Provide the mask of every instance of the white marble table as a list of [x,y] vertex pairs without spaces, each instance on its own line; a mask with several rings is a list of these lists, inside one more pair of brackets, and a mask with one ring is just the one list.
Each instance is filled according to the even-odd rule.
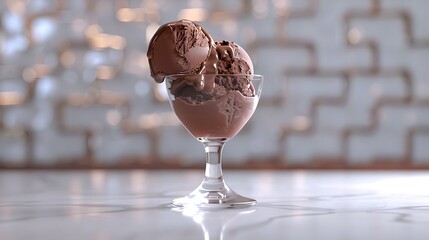
[[258,205],[249,208],[199,212],[191,210],[181,211],[173,209],[169,206],[169,200],[187,193],[197,186],[202,178],[203,171],[106,171],[0,171],[0,240],[77,239],[105,240],[114,239],[256,239],[390,239],[429,239],[429,172],[375,172],[311,171],[225,171],[226,182],[237,192],[258,199]]

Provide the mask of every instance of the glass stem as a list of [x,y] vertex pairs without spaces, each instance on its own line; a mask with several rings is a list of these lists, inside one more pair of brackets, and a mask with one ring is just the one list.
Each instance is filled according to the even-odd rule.
[[205,190],[210,191],[222,191],[225,187],[222,171],[222,151],[224,143],[222,142],[205,142],[204,146],[206,154],[206,160],[205,177],[202,186]]

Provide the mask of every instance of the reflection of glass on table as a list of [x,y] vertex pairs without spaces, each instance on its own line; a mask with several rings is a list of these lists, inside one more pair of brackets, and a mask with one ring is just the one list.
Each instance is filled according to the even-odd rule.
[[241,216],[253,213],[255,209],[245,209],[240,208],[236,209],[229,209],[226,211],[201,211],[195,208],[184,208],[186,209],[173,208],[173,210],[181,212],[184,216],[192,218],[194,222],[200,225],[204,233],[204,239],[207,240],[214,239],[218,240],[223,239],[226,230],[228,226]]

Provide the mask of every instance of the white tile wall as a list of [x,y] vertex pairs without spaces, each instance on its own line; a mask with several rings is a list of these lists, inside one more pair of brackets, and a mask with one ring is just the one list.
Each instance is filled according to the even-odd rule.
[[[188,15],[189,18],[200,17],[202,26],[217,40],[226,39],[236,42],[248,50],[254,62],[255,72],[265,76],[263,95],[256,113],[240,135],[225,147],[225,162],[245,166],[254,163],[275,166],[309,165],[332,160],[355,166],[372,166],[381,162],[397,163],[401,166],[422,166],[429,163],[428,141],[429,131],[429,17],[429,1],[423,0],[255,0],[175,1],[171,0],[67,1],[44,0],[24,1],[0,2],[0,166],[33,166],[62,163],[80,159],[116,166],[127,164],[167,164],[179,160],[186,166],[200,164],[204,156],[201,145],[189,135],[172,115],[161,86],[156,85],[150,77],[146,55],[147,41],[161,24],[178,19],[183,9],[204,8],[203,15]],[[75,93],[86,95],[82,105],[77,106],[70,98]],[[134,13],[120,17],[126,11]]]

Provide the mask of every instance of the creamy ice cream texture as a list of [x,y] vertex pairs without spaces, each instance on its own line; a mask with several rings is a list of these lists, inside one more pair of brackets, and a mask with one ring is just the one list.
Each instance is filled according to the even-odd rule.
[[165,76],[173,74],[247,74],[253,74],[253,64],[248,54],[236,43],[227,41],[215,42],[209,34],[196,23],[186,20],[182,20],[165,24],[159,28],[150,41],[147,54],[149,62],[152,77],[158,82],[162,82]]
[[[258,97],[254,95],[248,97],[243,95],[240,91],[234,90],[227,90],[220,94],[216,93],[218,88],[223,88],[223,86],[219,85],[214,87],[212,92],[206,93],[199,92],[192,96],[192,94],[179,94],[171,103],[178,117],[193,136],[200,139],[221,138],[229,139],[235,136],[249,120],[255,109],[258,101]],[[214,78],[223,79],[223,76],[218,76]]]
[[181,20],[176,22],[168,23],[160,27],[150,41],[148,51],[148,58],[152,77],[159,83],[164,81],[165,76],[176,75],[170,85],[169,90],[174,97],[172,101],[172,106],[178,117],[191,134],[198,138],[232,138],[241,130],[255,110],[258,99],[251,81],[253,72],[253,65],[251,59],[244,49],[234,42],[226,41],[214,42],[211,36],[199,25],[187,20]]
[[162,82],[166,75],[177,74],[183,74],[198,73],[201,68],[201,64],[208,58],[211,47],[212,39],[200,26],[190,21],[184,20],[165,24],[159,28],[150,41],[147,55],[149,62],[152,77],[158,82]]

